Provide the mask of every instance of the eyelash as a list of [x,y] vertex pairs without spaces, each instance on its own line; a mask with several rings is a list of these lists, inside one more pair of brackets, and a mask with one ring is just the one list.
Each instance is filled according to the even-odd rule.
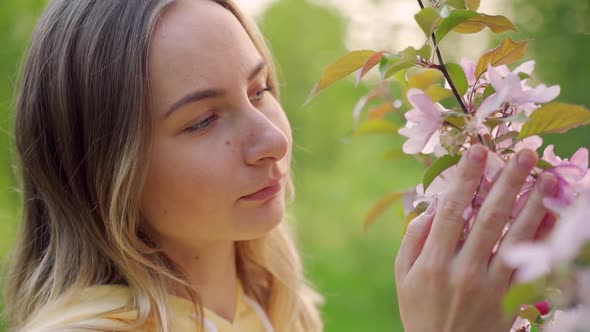
[[272,88],[271,87],[267,87],[261,90],[256,93],[256,97],[257,95],[260,99],[254,101],[258,101],[261,100],[264,96],[264,92],[272,92]]
[[[187,132],[191,132],[200,131],[206,129],[218,119],[218,114],[214,114],[199,122],[191,126],[186,129]],[[264,92],[272,92],[272,88],[271,87],[267,87],[263,89],[258,91],[255,96],[259,99],[249,99],[252,101],[261,101],[264,96]]]
[[187,132],[192,132],[204,130],[217,120],[218,116],[217,114],[214,114],[199,122],[191,126],[186,129]]

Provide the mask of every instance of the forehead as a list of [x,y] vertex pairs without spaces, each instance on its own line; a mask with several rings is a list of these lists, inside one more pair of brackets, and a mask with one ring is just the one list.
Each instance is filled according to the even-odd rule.
[[162,93],[166,95],[175,95],[201,88],[222,87],[233,80],[237,80],[248,76],[249,72],[261,60],[261,56],[247,33],[236,17],[227,9],[211,0],[179,0],[163,14],[153,34],[150,52],[150,76],[152,84],[157,93]]

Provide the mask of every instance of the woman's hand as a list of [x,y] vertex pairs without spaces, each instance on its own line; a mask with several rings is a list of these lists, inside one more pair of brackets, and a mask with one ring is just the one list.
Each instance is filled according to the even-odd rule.
[[499,176],[480,210],[474,226],[465,240],[461,241],[464,224],[463,212],[471,202],[478,187],[485,168],[488,150],[483,146],[472,146],[459,163],[458,175],[443,196],[422,215],[410,224],[396,260],[396,280],[401,318],[406,332],[509,332],[515,317],[504,317],[502,307],[502,299],[509,287],[513,270],[498,259],[508,244],[533,239],[540,225],[550,223],[551,216],[542,204],[542,198],[553,195],[558,181],[551,175],[546,174],[541,177],[526,204],[501,242],[497,253],[493,254],[494,247],[502,235],[503,230],[510,217],[515,200],[529,174],[537,162],[536,152],[522,149],[509,163]]

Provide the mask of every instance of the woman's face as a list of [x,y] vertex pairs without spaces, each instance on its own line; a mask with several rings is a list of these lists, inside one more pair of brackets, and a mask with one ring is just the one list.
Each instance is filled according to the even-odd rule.
[[292,140],[290,126],[281,105],[267,89],[268,67],[241,24],[231,12],[212,1],[205,0],[189,1],[179,1],[164,14],[154,34],[150,54],[151,112],[154,130],[147,180],[141,203],[141,212],[147,221],[150,232],[155,232],[157,240],[193,246],[215,241],[244,240],[259,237],[277,225],[284,216],[286,175],[289,171]]

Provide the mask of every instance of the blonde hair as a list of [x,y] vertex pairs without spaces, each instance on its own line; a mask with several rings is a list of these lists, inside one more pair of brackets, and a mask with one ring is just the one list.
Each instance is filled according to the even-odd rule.
[[[53,0],[45,11],[34,32],[23,70],[17,104],[15,124],[16,144],[23,194],[23,219],[19,236],[13,251],[5,291],[6,311],[11,328],[18,331],[55,308],[88,287],[105,284],[125,284],[132,290],[138,317],[135,328],[149,321],[157,331],[168,331],[167,289],[174,282],[191,287],[182,273],[149,239],[142,230],[142,220],[139,210],[139,196],[147,171],[151,132],[148,67],[150,40],[158,20],[174,0],[76,1],[72,0]],[[277,331],[322,331],[322,324],[317,307],[322,298],[308,285],[291,233],[283,223],[263,238],[236,243],[237,271],[245,293],[262,305]],[[213,0],[227,9],[237,17],[270,67],[269,83],[278,98],[278,83],[273,59],[257,26],[230,0]],[[89,327],[82,322],[58,327],[65,330],[82,326],[101,331],[101,325]],[[192,292],[195,305],[202,315],[202,308],[196,293]]]

